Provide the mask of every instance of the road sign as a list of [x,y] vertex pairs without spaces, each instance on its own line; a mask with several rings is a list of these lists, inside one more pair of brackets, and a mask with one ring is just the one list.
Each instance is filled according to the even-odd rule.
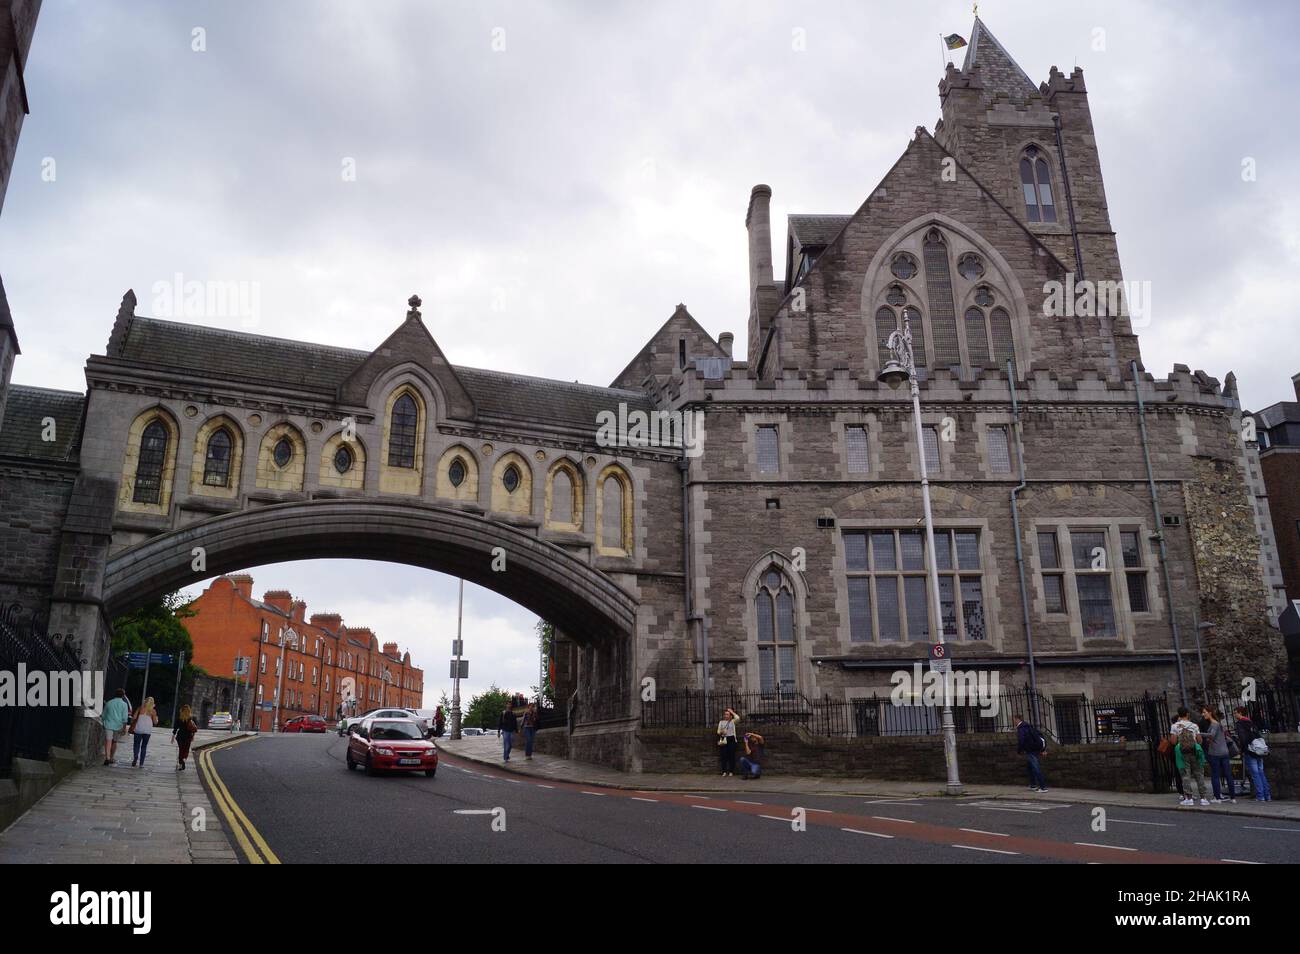
[[944,674],[952,672],[952,662],[946,644],[931,644],[929,656],[929,671]]
[[454,639],[452,642],[452,646],[451,655],[457,657],[464,655],[463,648],[463,640],[459,639]]
[[451,660],[449,668],[450,674],[450,678],[454,679],[458,678],[463,679],[467,679],[469,675],[469,661],[463,659],[459,661],[460,663],[460,670],[457,674],[457,660]]
[[250,667],[250,657],[246,656],[240,656],[235,659],[233,671],[234,675],[247,675]]

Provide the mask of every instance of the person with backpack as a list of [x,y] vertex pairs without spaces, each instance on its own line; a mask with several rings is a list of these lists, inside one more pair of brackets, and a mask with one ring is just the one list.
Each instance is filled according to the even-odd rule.
[[507,707],[503,711],[498,724],[498,734],[503,740],[503,761],[509,762],[513,741],[513,734],[519,730],[518,719],[515,713],[511,708]]
[[1238,746],[1242,757],[1244,770],[1250,777],[1254,800],[1264,802],[1271,801],[1271,789],[1264,771],[1263,757],[1268,754],[1268,747],[1245,707],[1237,707],[1234,713],[1236,718],[1235,727]]
[[[1208,760],[1215,801],[1236,803],[1234,783],[1231,772],[1231,754],[1236,742],[1216,716],[1215,712],[1208,705],[1202,707],[1202,718],[1208,728],[1203,730],[1203,737],[1206,741],[1205,747]],[[1222,794],[1221,779],[1226,779],[1227,795]]]
[[1046,752],[1046,740],[1036,728],[1024,720],[1022,714],[1017,714],[1015,718],[1017,737],[1017,753],[1025,756],[1030,782],[1028,790],[1043,793],[1048,791],[1040,762],[1040,756]]
[[1205,773],[1206,758],[1201,744],[1202,736],[1198,725],[1190,720],[1187,707],[1179,707],[1177,714],[1178,718],[1171,726],[1169,740],[1174,747],[1175,765],[1182,778],[1183,799],[1179,803],[1183,806],[1191,806],[1196,803],[1192,795],[1193,785],[1199,794],[1201,806],[1208,806]]

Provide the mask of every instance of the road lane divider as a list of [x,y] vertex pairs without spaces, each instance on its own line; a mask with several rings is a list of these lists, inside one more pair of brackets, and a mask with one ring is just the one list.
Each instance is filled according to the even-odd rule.
[[257,736],[243,736],[243,737],[199,750],[197,759],[200,772],[227,824],[235,835],[237,843],[251,864],[281,864],[277,855],[272,851],[256,828],[239,807],[219,774],[211,757],[216,752],[249,741]]

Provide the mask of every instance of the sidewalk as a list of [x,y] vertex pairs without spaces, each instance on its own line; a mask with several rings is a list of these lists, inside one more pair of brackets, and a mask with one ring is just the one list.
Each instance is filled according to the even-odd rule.
[[[743,780],[738,777],[725,778],[714,774],[636,774],[537,753],[531,762],[524,759],[521,746],[516,747],[509,763],[502,762],[500,740],[494,735],[455,740],[438,739],[439,748],[446,754],[524,776],[574,784],[643,791],[780,794],[877,797],[887,798],[938,797],[945,795],[942,782],[903,782],[842,778],[766,776],[756,780]],[[988,785],[967,785],[964,797],[1159,809],[1178,808],[1178,796],[1079,789],[1051,789],[1047,794],[1035,793],[1018,786]],[[1257,802],[1241,799],[1235,804],[1214,804],[1197,810],[1235,815],[1300,821],[1300,802]]]
[[[117,765],[102,766],[102,754],[95,764],[71,773],[0,835],[0,864],[44,863],[130,864],[135,863],[237,863],[237,856],[225,832],[219,812],[212,806],[202,785],[196,759],[197,750],[247,733],[200,730],[195,739],[185,771],[176,771],[176,749],[167,730],[160,731],[151,739],[144,768],[131,768],[131,744],[119,745]],[[194,808],[201,808],[206,818],[206,831],[191,831]]]

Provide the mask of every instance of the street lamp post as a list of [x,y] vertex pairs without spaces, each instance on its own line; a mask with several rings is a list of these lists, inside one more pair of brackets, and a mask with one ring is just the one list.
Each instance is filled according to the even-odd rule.
[[[943,624],[928,477],[919,395],[908,309],[904,308],[902,314],[902,329],[892,331],[886,344],[892,354],[877,379],[895,389],[905,380],[910,381],[910,388],[919,465],[926,536],[929,586],[938,644],[944,644]],[[962,795],[963,787],[959,777],[955,724],[952,706],[951,671],[943,672],[944,688],[942,724],[947,775],[946,794]]]
[[457,625],[455,671],[453,678],[453,687],[451,721],[451,740],[460,740],[461,735],[460,680],[461,652],[463,648],[462,639],[463,601],[463,577],[459,582],[458,607],[458,620]]

